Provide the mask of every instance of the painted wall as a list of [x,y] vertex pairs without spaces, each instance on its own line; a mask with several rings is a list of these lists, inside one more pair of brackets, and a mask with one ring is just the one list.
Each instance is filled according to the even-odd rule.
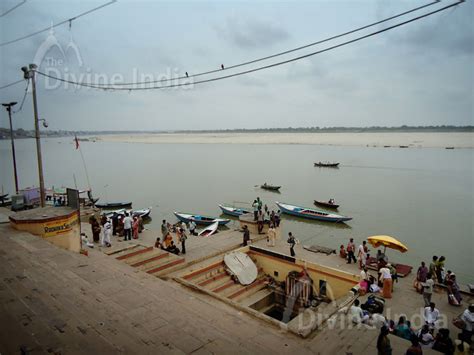
[[80,252],[81,248],[80,229],[79,216],[77,211],[73,211],[72,213],[50,218],[47,218],[43,221],[39,220],[23,221],[10,219],[10,225],[17,230],[28,232],[32,234],[37,235],[57,246],[76,252]]
[[[280,259],[276,257],[259,253],[255,251],[250,251],[249,254],[256,263],[258,268],[262,268],[264,273],[268,274],[278,281],[284,281],[290,271],[302,271],[305,266],[314,283],[314,288],[319,294],[319,280],[326,280],[327,296],[333,300],[346,295],[354,285],[358,283],[358,277],[354,275],[335,269],[330,268],[316,264],[297,259],[295,263]],[[276,276],[275,272],[279,273]]]

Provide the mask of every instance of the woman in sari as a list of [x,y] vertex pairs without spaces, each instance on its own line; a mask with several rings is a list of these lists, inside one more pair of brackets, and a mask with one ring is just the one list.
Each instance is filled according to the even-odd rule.
[[133,220],[132,229],[133,233],[133,237],[134,239],[138,239],[139,229],[139,221],[137,216],[135,216]]
[[451,275],[447,282],[448,301],[450,305],[460,306],[462,301],[462,297],[461,297],[459,285],[457,284],[456,277],[454,273],[451,273]]

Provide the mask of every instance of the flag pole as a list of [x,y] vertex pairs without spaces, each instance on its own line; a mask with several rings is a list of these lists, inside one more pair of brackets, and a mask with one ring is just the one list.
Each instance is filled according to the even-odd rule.
[[79,150],[83,164],[85,172],[88,185],[89,190],[91,191],[91,186],[88,172],[84,157],[82,150],[80,146],[79,141],[76,135],[75,134],[75,138],[76,150]]

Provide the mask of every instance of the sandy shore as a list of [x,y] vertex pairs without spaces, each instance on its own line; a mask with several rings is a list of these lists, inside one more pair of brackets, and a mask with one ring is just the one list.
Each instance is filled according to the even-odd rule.
[[299,144],[322,145],[353,146],[374,146],[378,147],[389,146],[397,147],[402,146],[407,146],[411,148],[442,148],[446,147],[463,148],[474,148],[474,133],[468,132],[455,133],[447,132],[443,133],[425,132],[402,133],[396,132],[392,133],[186,133],[141,134],[105,135],[98,137],[101,141],[108,142],[142,143],[155,144]]

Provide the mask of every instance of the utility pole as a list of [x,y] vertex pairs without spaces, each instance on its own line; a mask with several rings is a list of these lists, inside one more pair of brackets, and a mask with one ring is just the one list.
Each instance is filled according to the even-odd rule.
[[[34,110],[35,132],[37,152],[38,169],[40,189],[40,206],[43,207],[45,206],[45,192],[43,172],[40,135],[39,124],[38,110],[36,92],[36,84],[35,80],[37,65],[35,64],[29,64],[29,67],[22,67],[21,69],[24,73],[24,79],[31,79],[32,85],[33,106]],[[47,123],[43,120],[44,127],[47,127]]]
[[14,170],[15,190],[18,195],[19,188],[18,183],[18,179],[16,161],[14,138],[12,124],[12,119],[11,115],[12,107],[18,103],[16,102],[11,102],[9,103],[4,103],[2,104],[6,109],[9,115],[10,132],[12,149],[13,165]]

